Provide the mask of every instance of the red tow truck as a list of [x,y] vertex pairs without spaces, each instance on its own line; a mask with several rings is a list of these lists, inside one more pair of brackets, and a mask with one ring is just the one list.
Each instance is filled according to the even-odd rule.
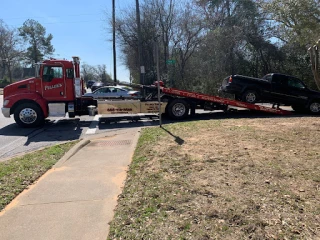
[[159,102],[158,95],[157,86],[142,86],[148,94],[147,97],[137,100],[96,100],[91,97],[84,97],[85,88],[80,76],[80,61],[79,57],[73,57],[73,61],[50,59],[36,65],[36,77],[16,82],[5,87],[3,93],[4,102],[3,103],[2,112],[5,117],[9,117],[13,115],[16,123],[23,127],[35,127],[43,124],[46,118],[55,116],[64,117],[68,113],[69,118],[84,115],[92,115],[92,108],[95,108],[98,114],[111,114],[158,113],[161,105],[161,112],[166,114],[173,119],[184,119],[190,114],[194,114],[196,109],[213,110],[226,110],[229,105],[233,106],[278,114],[287,114],[291,112],[280,109],[270,108],[260,105],[252,104],[220,97],[170,88],[161,87]]

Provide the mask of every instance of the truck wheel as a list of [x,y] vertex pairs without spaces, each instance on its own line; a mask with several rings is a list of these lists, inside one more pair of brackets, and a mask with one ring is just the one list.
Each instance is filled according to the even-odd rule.
[[247,102],[252,104],[256,103],[258,99],[258,95],[256,91],[254,90],[247,90],[247,92],[246,90],[242,96],[242,101]]
[[309,113],[315,114],[319,114],[320,112],[320,102],[316,101],[312,102],[309,104],[308,110],[311,112]]
[[235,100],[239,101],[243,100],[241,98],[241,95],[237,95],[236,93],[235,98]]
[[182,119],[186,118],[189,112],[189,107],[186,101],[185,101],[181,99],[176,99],[169,103],[169,104],[166,109],[166,112],[170,118],[179,120]]
[[75,112],[68,112],[68,117],[71,118],[75,118]]
[[16,123],[22,127],[27,127],[25,128],[31,127],[35,127],[40,125],[44,123],[44,116],[41,108],[37,105],[33,103],[25,103],[20,105],[15,109],[14,114],[14,118]]

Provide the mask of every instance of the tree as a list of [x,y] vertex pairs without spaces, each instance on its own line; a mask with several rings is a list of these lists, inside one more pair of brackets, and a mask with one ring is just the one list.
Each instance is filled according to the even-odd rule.
[[1,19],[0,22],[0,58],[1,70],[0,79],[4,78],[4,77],[7,71],[10,82],[12,82],[12,68],[20,59],[22,55],[22,51],[20,48],[20,41],[17,35],[17,34],[16,30],[12,29],[10,29]]
[[314,79],[316,83],[318,90],[320,90],[320,69],[319,65],[320,61],[320,53],[319,49],[320,45],[320,39],[319,39],[316,44],[308,49],[310,55],[312,71],[314,76]]
[[18,29],[21,37],[22,37],[24,41],[29,43],[29,47],[27,49],[26,56],[30,64],[31,63],[36,63],[41,61],[46,56],[50,56],[54,51],[54,49],[51,43],[52,38],[53,38],[52,34],[48,34],[46,37],[46,29],[38,22],[36,20],[28,19],[23,24],[23,26]]
[[187,4],[177,17],[177,22],[174,27],[174,32],[172,37],[172,41],[173,45],[172,47],[175,51],[176,55],[173,57],[177,59],[177,63],[179,75],[179,79],[176,79],[184,86],[188,86],[187,82],[193,84],[185,79],[188,60],[193,56],[194,52],[198,49],[200,45],[203,40],[203,31],[204,25],[202,24],[202,20],[196,13],[191,5]]
[[96,80],[96,71],[95,67],[85,63],[82,63],[81,66],[81,75],[83,78],[86,83],[89,80]]
[[269,18],[273,23],[275,29],[274,33],[277,38],[286,43],[291,42],[297,42],[301,45],[305,46],[313,43],[318,40],[320,29],[320,4],[319,0],[270,0],[264,0],[261,5],[265,11],[269,13]]
[[97,79],[102,82],[108,84],[114,84],[117,80],[112,81],[112,79],[108,73],[107,75],[107,69],[105,64],[101,64],[103,65],[97,65],[95,69],[96,69],[96,79]]
[[83,63],[81,66],[81,74],[85,81],[86,82],[89,80],[96,80],[101,81],[107,84],[113,84],[111,76],[106,72],[106,66],[105,64],[94,66],[88,65],[90,64]]

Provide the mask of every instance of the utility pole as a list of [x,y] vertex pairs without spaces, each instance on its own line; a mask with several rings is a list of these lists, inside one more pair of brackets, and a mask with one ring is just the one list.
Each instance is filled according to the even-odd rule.
[[142,53],[141,36],[141,30],[140,15],[139,0],[136,0],[136,20],[137,24],[138,44],[138,53],[139,71],[139,76],[140,84],[142,85],[144,84],[142,76],[142,71],[144,71],[144,67],[142,65]]
[[161,105],[160,92],[160,71],[159,48],[158,37],[156,37],[155,40],[156,63],[157,73],[157,83],[158,99],[159,121],[159,126],[162,127],[161,109]]
[[114,83],[115,87],[117,85],[117,81],[116,66],[116,47],[115,40],[116,42],[115,35],[115,0],[112,0],[112,13],[113,29],[113,57],[114,73]]

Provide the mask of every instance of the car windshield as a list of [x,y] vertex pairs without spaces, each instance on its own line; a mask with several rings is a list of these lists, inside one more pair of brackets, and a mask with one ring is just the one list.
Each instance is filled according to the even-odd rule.
[[125,91],[125,92],[129,91],[129,90],[121,88],[117,88],[118,91]]
[[127,91],[131,91],[133,89],[130,87],[123,86],[119,88],[122,88],[120,89]]
[[264,79],[270,82],[271,82],[272,78],[272,75],[270,74],[265,75],[262,79]]

